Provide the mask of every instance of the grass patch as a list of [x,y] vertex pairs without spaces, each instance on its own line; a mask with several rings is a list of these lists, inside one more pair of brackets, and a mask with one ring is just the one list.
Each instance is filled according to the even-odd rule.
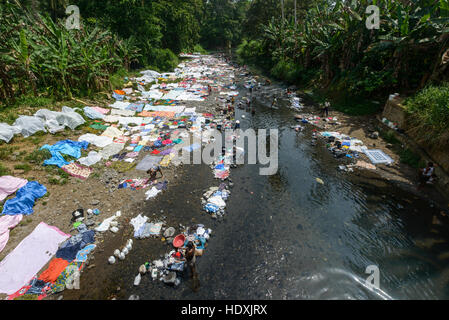
[[21,110],[27,110],[23,114],[27,113],[29,115],[34,114],[34,112],[38,110],[46,107],[53,104],[55,102],[52,98],[40,96],[38,97],[30,96],[26,95],[26,96],[23,95],[15,99],[16,100],[14,104],[0,109],[0,118],[2,118],[2,122],[5,122],[12,125],[18,117],[22,114]]
[[413,130],[420,134],[422,140],[434,145],[435,145],[449,141],[449,84],[447,82],[439,86],[429,86],[425,88],[406,100],[404,104],[405,107],[410,116],[411,122],[414,126]]
[[340,97],[332,99],[329,92],[321,92],[318,90],[314,90],[312,91],[304,91],[315,103],[325,104],[323,103],[327,100],[331,103],[330,111],[335,110],[353,116],[371,115],[376,113],[380,111],[382,107],[381,105],[372,101],[361,98],[353,97]]
[[48,180],[49,184],[56,185],[64,185],[67,183],[70,176],[66,172],[59,168],[55,166],[46,166],[44,170],[50,174],[48,178]]
[[29,164],[21,163],[23,164],[18,164],[14,166],[14,169],[19,170],[24,170],[25,173],[29,172],[32,169],[30,165]]
[[30,162],[31,163],[35,164],[40,165],[42,164],[44,160],[50,159],[52,157],[50,152],[46,149],[41,150],[37,149],[36,149],[25,157],[25,160]]
[[0,176],[8,175],[10,174],[10,170],[9,169],[5,167],[0,163]]
[[15,150],[19,149],[19,147],[18,146],[14,146],[6,145],[1,148],[0,149],[0,160],[8,160],[8,159],[12,154]]
[[336,110],[352,116],[370,115],[379,112],[380,108],[381,108],[380,104],[377,104],[370,101],[364,101],[355,99],[353,100],[344,100],[331,103],[331,111],[333,107]]
[[388,143],[395,145],[395,144],[399,144],[400,142],[396,137],[395,133],[393,131],[389,130],[388,131],[384,130],[379,130],[379,135]]
[[407,148],[402,150],[399,153],[400,158],[400,162],[409,165],[414,168],[418,168],[425,167],[425,163],[421,158],[421,157],[416,154],[412,151]]
[[200,44],[198,44],[194,46],[193,51],[194,53],[198,53],[206,55],[210,53],[209,52],[203,48]]

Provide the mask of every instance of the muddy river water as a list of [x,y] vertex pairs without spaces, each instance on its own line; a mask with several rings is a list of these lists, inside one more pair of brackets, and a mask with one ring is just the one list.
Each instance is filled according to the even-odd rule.
[[[296,124],[293,116],[295,112],[280,102],[277,110],[261,104],[262,98],[256,103],[257,111],[255,115],[236,108],[236,119],[240,119],[242,128],[277,128],[279,132],[279,164],[277,174],[269,176],[259,175],[259,165],[243,165],[231,170],[231,177],[234,184],[231,196],[227,203],[227,214],[221,223],[201,211],[200,197],[206,188],[217,184],[209,167],[202,165],[185,166],[182,181],[146,205],[145,212],[150,213],[163,208],[168,215],[173,214],[188,221],[200,222],[213,229],[213,235],[203,256],[197,260],[198,281],[187,280],[177,287],[173,288],[145,277],[138,288],[133,286],[133,280],[148,251],[159,240],[137,241],[126,261],[107,271],[111,288],[122,287],[117,298],[126,299],[133,293],[143,299],[449,299],[448,283],[449,279],[449,231],[446,223],[434,224],[433,216],[440,212],[429,203],[387,184],[379,185],[363,182],[353,175],[337,171],[338,163],[321,142],[314,146],[310,145],[311,129],[298,133],[290,127]],[[379,288],[372,290],[364,282],[371,274],[365,273],[367,266],[376,266],[379,271]],[[239,85],[242,95],[247,95],[246,89]],[[316,178],[320,178],[325,184],[317,183]],[[166,247],[160,253],[169,252]],[[92,297],[87,293],[84,298]]]

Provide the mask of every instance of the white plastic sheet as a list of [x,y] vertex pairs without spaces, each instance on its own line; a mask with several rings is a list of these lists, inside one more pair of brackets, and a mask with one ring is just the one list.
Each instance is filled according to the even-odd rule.
[[18,127],[11,126],[5,123],[0,123],[0,140],[2,140],[8,143],[13,137],[16,134],[20,133],[20,129],[16,128]]
[[94,151],[89,152],[89,153],[87,157],[83,157],[79,159],[78,160],[79,163],[86,166],[91,166],[102,160],[102,155]]
[[98,147],[105,147],[110,144],[113,143],[113,139],[112,137],[104,136],[99,136],[92,134],[88,133],[83,135],[78,138],[78,141],[86,141]]

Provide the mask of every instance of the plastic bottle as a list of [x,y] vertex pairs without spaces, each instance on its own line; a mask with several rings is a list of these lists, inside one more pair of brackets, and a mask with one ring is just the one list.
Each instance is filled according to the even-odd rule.
[[139,285],[141,280],[141,276],[140,273],[135,277],[134,281],[134,285],[137,286]]

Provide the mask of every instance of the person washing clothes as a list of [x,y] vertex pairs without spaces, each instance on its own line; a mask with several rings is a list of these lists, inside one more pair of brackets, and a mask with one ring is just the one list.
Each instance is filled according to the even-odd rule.
[[273,108],[273,107],[276,103],[277,102],[277,98],[278,97],[274,96],[273,101],[271,105],[271,108]]
[[435,172],[435,170],[433,162],[428,162],[427,167],[423,169],[420,169],[420,183],[418,187],[418,189],[422,188],[426,183],[429,184],[433,184],[434,181],[436,177]]
[[160,166],[156,166],[156,167],[149,169],[146,173],[150,175],[150,180],[151,182],[157,179],[156,175],[157,175],[158,172],[162,175],[158,178],[162,178],[163,176],[163,174]]
[[185,256],[186,262],[191,271],[191,277],[193,277],[196,272],[195,264],[196,260],[195,251],[195,246],[193,242],[191,241],[189,241],[186,247]]

